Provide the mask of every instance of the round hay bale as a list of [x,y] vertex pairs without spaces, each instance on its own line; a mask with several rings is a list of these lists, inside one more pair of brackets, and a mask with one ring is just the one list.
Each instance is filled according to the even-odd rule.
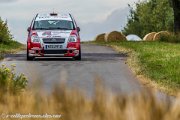
[[97,35],[95,39],[95,41],[101,42],[105,42],[105,33],[102,34],[98,35]]
[[145,41],[153,41],[154,37],[156,33],[157,32],[153,32],[149,33],[146,35],[145,36],[143,39]]
[[159,40],[164,36],[169,36],[171,34],[167,31],[161,31],[157,33],[156,33],[153,39],[153,41],[155,41]]
[[105,35],[105,41],[107,42],[111,42],[122,41],[126,41],[127,40],[125,34],[124,36],[121,32],[115,31],[108,33]]

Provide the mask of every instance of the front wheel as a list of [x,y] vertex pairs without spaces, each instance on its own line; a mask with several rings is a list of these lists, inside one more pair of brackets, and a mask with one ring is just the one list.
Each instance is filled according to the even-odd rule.
[[73,58],[76,60],[79,60],[80,62],[81,58],[81,50],[80,48],[79,55]]
[[34,58],[35,57],[30,57],[29,54],[28,48],[27,50],[27,59],[28,61],[32,61]]

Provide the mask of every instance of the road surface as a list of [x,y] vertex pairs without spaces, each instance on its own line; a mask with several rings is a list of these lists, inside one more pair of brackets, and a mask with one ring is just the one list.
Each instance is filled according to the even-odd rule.
[[84,91],[88,94],[92,94],[94,89],[95,84],[94,80],[98,78],[101,79],[102,83],[104,84],[106,89],[115,92],[129,94],[133,93],[138,92],[143,89],[143,86],[141,85],[125,63],[127,56],[124,54],[120,54],[114,51],[112,48],[103,46],[94,45],[90,45],[82,44],[82,61],[75,61],[71,59],[59,58],[49,58],[43,59],[45,58],[36,59],[33,61],[26,61],[26,53],[27,52],[23,51],[17,54],[11,55],[6,55],[5,59],[0,63],[9,66],[12,64],[16,64],[16,71],[19,75],[19,73],[24,73],[28,77],[29,81],[29,85],[31,84],[33,89],[33,83],[39,84],[46,90],[51,90],[55,84],[59,84],[62,80],[66,80],[68,86],[74,86]]

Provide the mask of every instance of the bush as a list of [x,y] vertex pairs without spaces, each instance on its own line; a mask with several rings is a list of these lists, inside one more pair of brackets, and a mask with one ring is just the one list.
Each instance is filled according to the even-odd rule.
[[27,79],[23,74],[17,75],[19,76],[15,75],[14,70],[15,66],[13,66],[12,64],[11,69],[7,68],[5,65],[1,65],[3,66],[0,69],[0,95],[3,94],[1,95],[8,93],[12,94],[16,94],[20,92],[24,89],[26,88],[27,84]]
[[165,42],[176,43],[180,43],[180,33],[178,34],[169,34],[168,36],[166,35],[162,35],[159,40],[160,41]]

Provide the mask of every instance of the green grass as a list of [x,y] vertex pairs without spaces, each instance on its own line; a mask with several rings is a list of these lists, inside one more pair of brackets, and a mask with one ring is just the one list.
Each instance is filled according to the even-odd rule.
[[172,90],[177,93],[180,89],[180,44],[176,44],[160,42],[121,42],[117,43],[102,43],[100,44],[116,46],[118,47],[121,52],[123,47],[124,48],[129,51],[131,58],[130,56],[131,67],[137,67],[139,68],[134,68],[132,69],[136,69],[136,74],[141,75],[141,74],[150,79],[159,85],[166,88],[168,90]]
[[1,44],[0,42],[0,59],[4,58],[3,57],[3,54],[12,53],[14,53],[24,48],[24,44],[23,46],[21,43],[14,41],[9,42],[11,43],[5,44]]

